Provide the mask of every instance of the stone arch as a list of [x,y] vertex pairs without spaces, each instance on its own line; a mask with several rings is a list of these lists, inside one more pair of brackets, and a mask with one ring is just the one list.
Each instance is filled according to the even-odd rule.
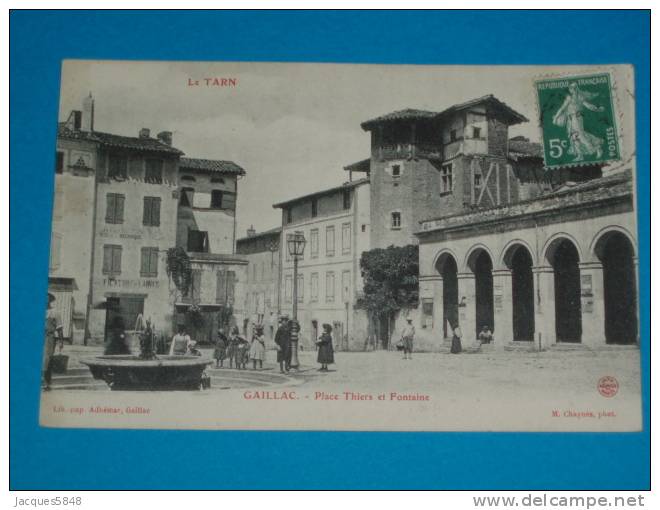
[[596,261],[602,259],[604,247],[610,237],[618,233],[626,237],[629,242],[632,249],[634,258],[637,259],[636,241],[633,235],[626,228],[616,225],[610,225],[600,230],[593,238],[589,248],[589,253],[593,260]]
[[555,254],[556,249],[560,246],[563,241],[569,241],[575,248],[577,252],[579,261],[583,261],[584,259],[580,244],[574,236],[565,232],[557,232],[548,238],[542,250],[542,259],[551,265]]
[[482,251],[486,253],[490,258],[491,262],[495,260],[491,251],[484,243],[478,243],[470,247],[466,254],[463,264],[462,268],[463,272],[474,272],[474,265],[478,256],[480,255]]
[[433,260],[431,271],[432,274],[438,273],[442,273],[442,268],[449,257],[453,258],[454,262],[457,264],[458,258],[453,250],[449,248],[444,248],[438,252]]
[[518,238],[509,240],[502,250],[498,262],[498,269],[511,269],[511,262],[517,250],[521,248],[525,248],[531,257],[533,265],[536,267],[537,263],[534,250],[531,247],[528,242]]

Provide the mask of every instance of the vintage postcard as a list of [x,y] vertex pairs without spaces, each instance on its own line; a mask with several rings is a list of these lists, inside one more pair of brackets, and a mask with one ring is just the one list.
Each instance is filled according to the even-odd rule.
[[401,431],[639,431],[641,427],[640,339],[633,68],[626,65],[572,66],[421,66],[258,63],[99,61],[68,60],[63,63],[54,170],[54,199],[39,422],[48,427]]

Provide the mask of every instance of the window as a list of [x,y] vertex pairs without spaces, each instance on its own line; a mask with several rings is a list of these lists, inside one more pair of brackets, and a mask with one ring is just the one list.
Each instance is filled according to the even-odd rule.
[[304,275],[300,274],[298,274],[297,287],[296,292],[297,290],[297,298],[298,302],[304,302]]
[[154,277],[158,276],[158,248],[154,247],[142,247],[141,250],[141,264],[140,275],[143,277]]
[[318,300],[318,273],[311,273],[310,278],[310,301],[313,302],[317,302]]
[[219,177],[214,177],[212,178],[211,179],[211,183],[216,184],[224,184],[225,182],[225,180],[223,178]]
[[398,165],[392,165],[391,169],[392,173],[392,177],[397,178],[401,176],[401,166],[397,164]]
[[179,205],[185,207],[192,207],[194,198],[194,189],[189,187],[184,187],[181,191]]
[[55,171],[58,175],[63,173],[64,163],[64,152],[60,151],[56,151],[56,166]]
[[285,301],[288,302],[292,302],[292,276],[290,275],[286,275],[285,280]]
[[195,177],[186,175],[181,177],[181,181],[188,182],[196,182],[196,181]]
[[108,193],[106,196],[106,223],[113,224],[121,224],[124,220],[124,204],[125,198],[123,194]]
[[453,167],[452,163],[447,163],[449,164],[442,165],[440,172],[441,176],[441,193],[447,193],[453,191]]
[[313,198],[311,204],[311,214],[312,218],[313,218],[317,217],[318,213],[318,200],[315,198]]
[[343,209],[346,210],[350,209],[351,205],[351,195],[349,190],[344,190],[343,193]]
[[481,186],[481,174],[478,174],[478,173],[474,175],[474,185],[477,186]]
[[481,128],[477,127],[473,127],[472,132],[473,130],[473,138],[480,138],[481,136]]
[[342,226],[342,254],[350,254],[351,250],[351,223],[343,223]]
[[59,268],[60,264],[61,254],[61,247],[62,235],[53,231],[51,238],[50,256],[49,263],[49,270],[53,271]]
[[161,197],[144,197],[143,218],[143,225],[148,226],[160,226],[160,219]]
[[361,226],[361,230],[364,234],[366,231],[366,224],[362,224]]
[[193,252],[197,252],[208,253],[208,232],[189,229],[188,233],[187,246],[187,251]]
[[317,258],[319,250],[319,233],[318,229],[312,229],[310,232],[310,258]]
[[331,257],[329,256],[334,256],[335,252],[335,231],[334,226],[326,226],[326,256]]
[[159,159],[147,159],[145,169],[145,182],[150,183],[157,184],[161,184],[163,179],[163,160]]
[[350,271],[342,271],[342,299],[344,303],[350,302]]
[[219,190],[212,190],[211,195],[211,206],[209,206],[213,209],[222,209],[223,202],[222,197],[223,199],[223,192]]
[[110,275],[110,276],[119,275],[121,271],[122,246],[118,245],[104,245],[103,262],[103,266],[102,270],[103,274]]
[[326,302],[334,302],[335,292],[335,276],[334,272],[330,271],[326,273],[326,287],[325,292],[326,298]]
[[110,155],[108,162],[108,178],[121,179],[127,179],[127,171],[128,161],[126,157],[122,156],[114,155]]
[[216,303],[221,304],[229,304],[233,303],[234,297],[235,275],[235,271],[218,271],[216,274]]
[[391,228],[394,229],[400,229],[401,227],[401,213],[399,212],[392,212],[391,215]]
[[454,129],[453,128],[450,132],[450,142],[455,142],[457,139],[457,131]]
[[286,210],[285,208],[285,220],[286,224],[288,224],[292,223],[292,210],[291,208],[287,208]]

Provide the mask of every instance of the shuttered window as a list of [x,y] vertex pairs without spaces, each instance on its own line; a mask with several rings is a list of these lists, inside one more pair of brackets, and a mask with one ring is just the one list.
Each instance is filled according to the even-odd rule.
[[229,210],[235,210],[236,206],[236,193],[230,192],[222,192],[222,209]]
[[104,245],[103,262],[103,266],[102,270],[103,274],[111,275],[112,276],[120,274],[121,272],[122,246],[118,245]]
[[108,193],[106,196],[106,223],[113,224],[121,224],[124,220],[124,204],[125,198],[123,194]]
[[161,184],[163,179],[162,177],[163,173],[163,160],[157,159],[147,159],[145,169],[145,182],[157,184]]
[[127,179],[127,174],[128,160],[125,156],[110,155],[108,161],[108,177],[118,179]]
[[160,219],[161,197],[144,197],[143,220],[143,225],[148,226],[160,226]]
[[204,231],[193,230],[189,230],[188,233],[187,247],[187,251],[192,252],[199,252],[204,253],[208,252],[208,232]]
[[144,277],[156,277],[158,274],[158,248],[154,247],[142,247],[141,250],[141,266],[140,275]]

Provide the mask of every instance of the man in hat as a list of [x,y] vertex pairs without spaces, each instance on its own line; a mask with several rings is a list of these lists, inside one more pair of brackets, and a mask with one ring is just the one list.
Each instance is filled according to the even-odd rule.
[[51,307],[56,298],[52,293],[48,293],[48,301],[45,325],[45,340],[42,365],[42,379],[43,389],[47,391],[51,389],[52,375],[52,357],[55,351],[56,337],[58,338],[60,351],[62,350],[63,343],[62,328],[61,320],[58,313]]
[[403,328],[402,335],[403,350],[404,354],[403,359],[412,359],[413,343],[415,333],[415,329],[412,323],[412,319],[408,317],[406,326]]
[[288,326],[288,316],[285,315],[280,318],[280,324],[276,333],[274,341],[277,347],[277,360],[280,366],[281,373],[289,372],[291,364],[291,358],[292,354],[291,351],[290,332]]

